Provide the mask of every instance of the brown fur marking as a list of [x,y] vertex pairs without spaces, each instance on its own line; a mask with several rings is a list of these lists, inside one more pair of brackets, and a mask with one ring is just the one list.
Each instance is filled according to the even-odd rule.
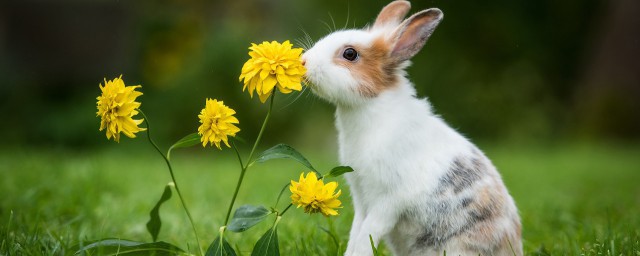
[[344,49],[340,49],[333,61],[338,65],[343,66],[350,70],[352,74],[360,83],[358,89],[363,96],[373,98],[386,89],[396,86],[398,81],[396,74],[396,70],[399,64],[389,58],[390,46],[384,38],[380,37],[373,42],[370,46],[352,46],[359,54],[359,59],[353,62],[343,59],[341,55]]
[[481,220],[489,219],[497,217],[503,212],[505,204],[505,199],[503,194],[496,187],[488,186],[481,189],[481,190],[476,197],[476,200],[470,205],[470,209],[472,216]]
[[[470,250],[480,252],[481,255],[504,254],[497,251],[506,251],[508,256],[512,254],[508,243],[517,246],[520,242],[520,223],[514,223],[515,232],[510,234],[506,234],[502,236],[495,236],[495,234],[500,233],[496,228],[495,221],[502,221],[499,219],[507,217],[503,215],[506,201],[504,194],[500,191],[500,187],[492,187],[488,186],[481,189],[477,196],[475,201],[470,205],[470,214],[472,219],[469,224],[474,226],[466,231],[466,235],[469,241],[476,241],[466,246]],[[514,246],[517,256],[519,249]],[[478,221],[474,223],[474,219]],[[483,243],[476,243],[480,241]]]

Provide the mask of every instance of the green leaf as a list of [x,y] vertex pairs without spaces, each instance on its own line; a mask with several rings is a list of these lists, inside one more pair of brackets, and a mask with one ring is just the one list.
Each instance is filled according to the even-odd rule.
[[269,210],[262,206],[243,205],[236,210],[229,225],[228,224],[227,229],[233,232],[241,232],[245,231],[254,226],[262,221],[273,212]]
[[292,159],[300,163],[309,169],[317,172],[308,160],[300,153],[296,150],[290,146],[285,144],[279,144],[265,151],[254,161],[260,163],[265,162],[269,160],[276,159],[280,159],[287,158]]
[[159,213],[160,206],[166,201],[170,199],[172,195],[171,185],[166,185],[163,193],[160,199],[149,213],[150,218],[146,225],[148,231],[152,237],[152,239],[155,243],[157,241],[157,237],[160,231],[161,227],[161,219]]
[[76,250],[75,255],[107,255],[105,256],[118,255],[132,256],[141,255],[154,255],[158,256],[171,255],[182,255],[186,253],[183,250],[174,245],[164,242],[145,243],[133,241],[117,239],[103,239],[82,247],[77,252]]
[[345,173],[352,172],[354,171],[351,167],[347,166],[338,166],[336,167],[335,167],[326,175],[323,177],[337,177],[342,175]]
[[206,256],[236,256],[236,254],[234,250],[227,241],[223,237],[219,235],[211,244],[208,249],[205,255]]
[[278,243],[277,230],[275,226],[271,228],[257,241],[251,254],[251,256],[279,256],[279,247]]
[[167,152],[167,159],[170,159],[170,155],[171,151],[175,148],[184,148],[193,146],[198,144],[201,143],[201,136],[197,133],[193,133],[184,137],[172,145]]

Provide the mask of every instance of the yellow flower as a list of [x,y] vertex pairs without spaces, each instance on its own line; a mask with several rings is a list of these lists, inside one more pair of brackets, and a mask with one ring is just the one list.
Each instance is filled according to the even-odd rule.
[[109,81],[105,80],[105,85],[100,84],[99,86],[102,92],[101,96],[97,97],[97,116],[101,116],[101,125],[99,131],[106,130],[107,139],[113,137],[116,142],[119,142],[121,132],[131,138],[136,138],[135,133],[146,130],[146,128],[137,127],[142,123],[144,119],[140,119],[134,120],[132,117],[138,114],[138,109],[141,103],[135,101],[137,97],[142,96],[141,92],[135,91],[136,88],[140,88],[140,85],[132,86],[125,86],[122,76]]
[[200,114],[198,115],[201,124],[198,129],[198,134],[201,135],[201,141],[204,148],[208,142],[212,145],[215,144],[218,149],[221,149],[220,142],[223,141],[227,147],[230,147],[227,136],[232,136],[233,138],[240,129],[234,125],[239,123],[238,119],[233,116],[236,112],[232,109],[224,105],[222,101],[207,99],[205,108],[201,110]]
[[301,83],[302,77],[306,72],[306,68],[302,65],[301,60],[302,48],[292,48],[293,45],[287,40],[283,44],[273,41],[270,43],[266,41],[259,45],[251,44],[249,55],[252,57],[243,65],[239,81],[244,80],[243,92],[247,88],[252,98],[255,90],[263,104],[272,93],[276,85],[280,92],[287,94],[294,90],[299,91],[302,89]]
[[337,208],[340,208],[341,204],[340,200],[337,199],[341,194],[341,189],[336,193],[334,193],[338,185],[337,182],[330,182],[325,185],[323,181],[318,179],[315,172],[309,172],[305,178],[303,173],[300,174],[299,182],[291,181],[289,188],[292,194],[291,197],[292,203],[298,207],[304,207],[304,211],[307,213],[315,213],[320,212],[325,216],[338,215]]

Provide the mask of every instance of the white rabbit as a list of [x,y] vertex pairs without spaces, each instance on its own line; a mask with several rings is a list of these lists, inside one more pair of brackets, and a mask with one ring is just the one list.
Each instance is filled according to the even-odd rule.
[[395,1],[383,8],[372,27],[361,30],[344,30],[329,34],[304,53],[302,60],[307,69],[306,78],[315,94],[336,105],[336,125],[339,135],[340,164],[352,166],[356,171],[345,175],[351,190],[355,214],[345,255],[372,255],[369,237],[371,235],[376,246],[382,238],[395,255],[443,255],[446,250],[446,255],[522,255],[521,226],[515,203],[505,187],[498,172],[487,157],[472,143],[449,126],[438,116],[433,113],[427,99],[417,99],[415,91],[404,70],[410,64],[409,59],[418,53],[444,16],[439,9],[433,8],[421,11],[403,21],[411,6],[408,1]]

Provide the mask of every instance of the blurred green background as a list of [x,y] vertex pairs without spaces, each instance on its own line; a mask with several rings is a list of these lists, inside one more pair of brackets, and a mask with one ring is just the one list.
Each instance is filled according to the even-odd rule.
[[[371,22],[388,0],[311,1],[269,0],[204,1],[200,0],[117,1],[113,0],[5,0],[0,2],[0,109],[3,116],[0,128],[0,254],[60,255],[59,251],[80,241],[116,236],[137,240],[149,239],[143,225],[168,176],[161,161],[140,132],[137,140],[123,138],[120,143],[107,140],[99,128],[95,98],[100,94],[98,83],[122,75],[128,85],[142,84],[142,108],[151,121],[155,138],[164,149],[183,136],[197,130],[199,113],[207,98],[217,98],[238,111],[242,138],[253,142],[268,107],[244,93],[238,77],[252,42],[292,40],[297,46],[307,32],[314,41],[338,27],[359,28]],[[446,17],[408,71],[420,97],[428,97],[437,111],[450,125],[477,143],[496,164],[519,207],[524,226],[525,252],[536,255],[600,255],[604,252],[640,253],[639,224],[640,189],[637,185],[640,159],[640,0],[445,1],[412,1],[412,12],[432,7],[441,7]],[[333,107],[308,92],[279,95],[261,149],[280,142],[293,145],[324,171],[337,164]],[[174,161],[180,183],[190,204],[205,245],[214,238],[238,173],[232,150],[195,149],[176,153]],[[334,255],[341,247],[327,247],[327,235],[318,228],[333,225],[321,216],[310,219],[299,211],[292,211],[293,218],[283,225],[281,248],[291,256],[300,242],[313,247],[298,255]],[[250,172],[237,204],[269,204],[286,181],[298,176],[301,167],[285,161],[277,164],[266,164]],[[175,197],[163,212],[166,223],[161,237],[186,249],[193,240]],[[347,186],[343,186],[345,207],[335,221],[341,246],[345,246],[352,212]],[[265,227],[248,232],[251,239],[233,239],[248,251]],[[241,145],[244,154],[250,145]]]
[[[142,108],[156,127],[155,131],[161,144],[167,145],[185,134],[195,131],[198,125],[197,115],[207,97],[221,99],[237,111],[243,136],[253,139],[267,107],[242,92],[238,77],[251,42],[301,40],[306,32],[316,41],[335,27],[361,27],[371,22],[387,0],[313,1],[269,0],[213,1],[196,0],[122,1],[66,1],[8,0],[0,3],[0,107],[4,116],[0,131],[3,145],[76,148],[84,149],[109,145],[99,127],[95,104],[103,78],[111,79],[122,74],[127,85],[143,85]],[[414,60],[408,72],[421,97],[428,96],[435,108],[452,126],[476,141],[541,142],[563,140],[610,141],[637,141],[640,137],[640,3],[635,0],[501,1],[412,1],[412,12],[437,6],[445,12],[445,18],[423,50]],[[277,114],[271,124],[269,142],[283,141],[317,147],[334,148],[332,116],[333,108],[308,92],[278,98]]]

